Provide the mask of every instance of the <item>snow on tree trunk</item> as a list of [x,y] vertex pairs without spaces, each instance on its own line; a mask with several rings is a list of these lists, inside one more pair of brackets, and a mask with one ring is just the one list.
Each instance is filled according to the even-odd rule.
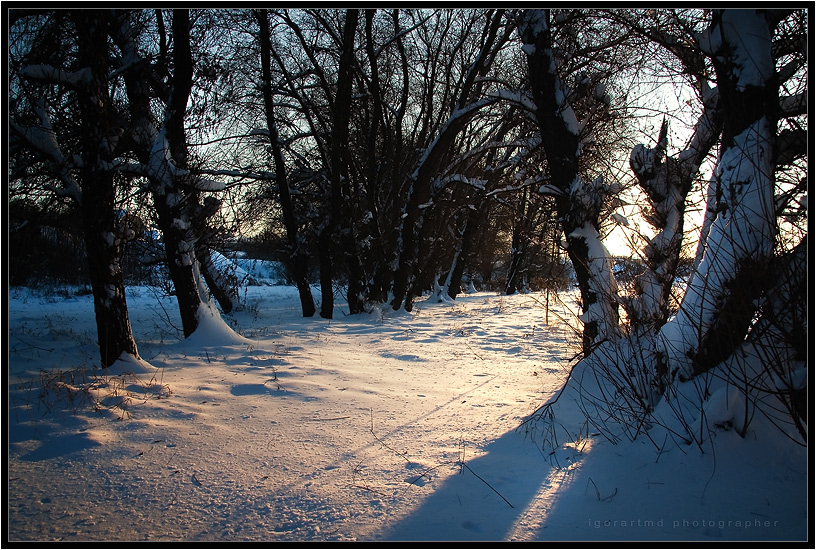
[[167,266],[172,280],[182,322],[182,326],[185,337],[189,336],[197,329],[199,305],[201,301],[198,288],[194,238],[192,228],[183,205],[181,193],[155,190],[153,194],[154,205],[157,212],[158,225],[161,232],[165,250]]
[[619,320],[617,305],[617,287],[612,271],[612,261],[601,241],[598,229],[600,212],[606,198],[617,189],[615,185],[606,185],[600,177],[591,182],[584,181],[579,175],[578,162],[581,152],[581,127],[567,98],[566,90],[560,78],[554,53],[548,10],[525,10],[521,16],[518,25],[528,63],[536,115],[549,170],[549,186],[559,191],[555,194],[556,207],[567,243],[567,252],[575,271],[581,295],[582,309],[581,319],[584,323],[583,352],[588,355],[596,344],[616,332]]
[[226,314],[231,312],[240,310],[242,307],[238,294],[237,283],[233,274],[232,278],[229,273],[221,271],[212,260],[211,252],[207,246],[198,246],[197,259],[201,269],[201,273],[211,293],[221,307],[222,312]]
[[[83,194],[82,213],[85,245],[88,261],[88,271],[93,292],[98,341],[102,367],[108,367],[125,353],[138,358],[137,346],[133,338],[128,312],[123,275],[120,263],[122,250],[123,232],[116,222],[113,207],[113,174],[107,174],[90,174],[83,178]],[[103,186],[108,187],[109,193],[98,188]]]
[[617,295],[617,284],[612,272],[613,261],[599,237],[598,230],[589,221],[582,226],[572,231],[567,238],[569,254],[579,275],[579,287],[581,291],[583,312],[579,317],[584,325],[584,346],[585,350],[617,334],[619,319],[616,299]]
[[704,249],[696,272],[689,282],[679,310],[673,321],[662,326],[661,337],[673,371],[677,371],[681,379],[688,379],[711,368],[730,355],[744,338],[756,308],[754,301],[763,287],[768,260],[772,254],[775,228],[773,147],[776,122],[771,116],[777,103],[770,30],[762,12],[751,10],[722,10],[714,14],[711,29],[699,40],[703,49],[713,56],[723,111],[723,144],[710,184],[709,196],[716,196],[716,216],[710,225]]

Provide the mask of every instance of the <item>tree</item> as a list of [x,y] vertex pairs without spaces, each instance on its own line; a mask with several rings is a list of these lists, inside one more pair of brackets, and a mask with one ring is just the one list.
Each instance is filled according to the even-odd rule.
[[[422,230],[425,212],[432,200],[432,184],[446,161],[450,161],[450,154],[456,137],[474,115],[485,106],[496,101],[496,97],[480,98],[480,92],[485,85],[476,77],[485,73],[495,58],[496,52],[507,39],[507,35],[500,37],[499,33],[504,15],[502,10],[486,13],[481,43],[475,58],[468,69],[450,107],[450,113],[431,144],[426,147],[413,172],[409,176],[407,201],[401,219],[399,256],[394,276],[391,305],[395,311],[403,307],[409,312],[412,308],[413,298],[418,292],[427,276],[420,261],[426,256],[423,249],[427,240]],[[422,129],[428,128],[433,109],[428,108]],[[433,93],[432,89],[425,97],[432,103]]]
[[[613,337],[618,325],[617,290],[608,253],[600,238],[600,213],[608,197],[617,190],[615,184],[606,184],[600,176],[588,182],[582,178],[579,164],[582,148],[583,129],[570,102],[570,94],[563,81],[555,51],[554,33],[550,10],[526,10],[520,14],[518,22],[519,31],[528,61],[530,82],[542,144],[546,157],[549,189],[552,189],[558,214],[566,240],[567,253],[575,271],[581,295],[584,328],[583,349],[587,355],[600,340]],[[599,105],[604,105],[603,88],[585,86]]]
[[[16,23],[22,26],[34,19],[32,26],[21,29],[20,40],[29,46],[15,62],[17,79],[13,87],[12,101],[16,108],[11,121],[11,152],[27,150],[33,163],[43,164],[48,175],[46,187],[56,195],[69,200],[79,212],[88,262],[88,272],[93,292],[101,365],[107,368],[124,354],[139,357],[130,326],[121,263],[123,241],[133,237],[133,231],[119,219],[116,204],[116,173],[112,162],[118,150],[120,114],[113,101],[109,79],[109,62],[106,41],[113,22],[107,12],[78,10],[66,14],[50,13],[19,14]],[[60,55],[53,59],[35,46],[50,42],[60,50]],[[25,116],[23,109],[26,104],[35,118]],[[17,168],[27,172],[33,165]]]
[[[779,101],[774,58],[772,52],[772,15],[754,10],[719,10],[713,12],[709,29],[699,40],[700,48],[712,57],[723,113],[722,145],[708,195],[716,197],[712,220],[701,237],[702,258],[691,279],[675,320],[663,327],[661,333],[671,363],[683,379],[708,370],[726,358],[744,338],[755,311],[754,301],[767,282],[761,279],[773,251],[775,229],[773,148]],[[746,33],[752,37],[749,41],[744,40]]]
[[349,282],[347,296],[350,314],[362,312],[362,270],[356,249],[356,240],[349,219],[357,219],[354,215],[345,218],[345,222],[341,220],[343,205],[348,209],[354,208],[351,195],[350,174],[351,157],[348,144],[351,103],[355,34],[360,13],[355,9],[348,9],[345,13],[341,45],[341,53],[337,68],[336,94],[333,102],[331,116],[331,132],[328,170],[329,174],[328,219],[320,230],[318,243],[320,254],[322,299],[321,304],[321,317],[331,319],[333,315],[334,297],[333,283],[334,279],[332,240],[339,231],[339,239],[349,271]]
[[[807,331],[804,265],[808,240],[803,216],[806,154],[801,141],[807,133],[802,98],[806,93],[805,14],[799,10],[734,10],[647,12],[631,13],[624,26],[672,53],[696,89],[700,113],[685,149],[669,156],[665,119],[655,147],[635,146],[629,162],[649,202],[648,220],[657,231],[645,247],[646,270],[635,286],[635,293],[624,302],[632,322],[629,333],[598,346],[584,362],[598,384],[598,394],[582,393],[588,404],[595,404],[601,417],[588,412],[591,422],[610,417],[618,419],[632,438],[665,419],[653,414],[656,406],[665,402],[682,427],[672,432],[700,445],[707,436],[706,410],[726,395],[739,405],[734,426],[743,437],[755,415],[763,415],[795,439],[786,426],[794,427],[803,441],[808,440],[803,400],[807,385],[803,341]],[[705,215],[693,268],[676,314],[672,317],[666,300],[677,271],[684,207],[690,182],[708,151],[720,146],[708,185]],[[545,23],[531,20],[532,29],[545,29]],[[689,412],[702,421],[696,423],[685,417]]]
[[259,33],[263,98],[270,144],[270,150],[274,160],[276,182],[293,268],[293,277],[299,292],[303,317],[311,317],[315,312],[315,307],[308,279],[308,259],[298,228],[295,209],[291,194],[285,161],[275,118],[272,88],[271,45],[269,34],[269,24],[267,10],[257,10],[255,14],[259,25]]
[[[189,336],[198,328],[201,304],[209,304],[209,298],[201,280],[198,257],[206,257],[197,244],[206,229],[206,219],[218,208],[216,203],[201,205],[200,192],[221,190],[222,184],[192,175],[185,124],[188,103],[193,85],[193,65],[190,34],[190,19],[188,10],[173,10],[171,24],[173,48],[169,50],[163,12],[157,10],[155,14],[160,48],[157,65],[152,65],[139,50],[139,41],[143,32],[142,12],[126,12],[121,14],[122,21],[113,37],[127,63],[119,68],[124,76],[130,117],[127,139],[138,164],[123,165],[123,169],[134,175],[146,178],[156,212],[158,225],[161,232],[168,269],[172,280],[179,308],[184,336]],[[152,110],[152,99],[161,100],[163,111],[157,120]]]

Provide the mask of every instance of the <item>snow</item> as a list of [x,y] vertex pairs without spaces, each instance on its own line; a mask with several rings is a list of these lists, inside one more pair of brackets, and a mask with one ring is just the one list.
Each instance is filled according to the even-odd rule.
[[194,185],[196,189],[203,191],[223,191],[226,187],[226,183],[200,177],[194,179]]
[[[529,93],[518,90],[499,89],[499,90],[489,92],[491,97],[495,97],[513,102],[519,105],[531,113],[536,113],[537,107]],[[523,48],[529,47],[534,49],[536,47],[529,45],[525,45]]]
[[614,309],[618,292],[617,284],[613,274],[613,266],[614,262],[600,237],[596,228],[589,222],[585,222],[582,226],[574,230],[568,237],[583,240],[588,249],[586,258],[590,290],[597,295],[597,301],[588,305],[580,318],[584,323],[597,322],[598,330],[598,339],[612,336],[616,331],[615,314]]
[[[771,39],[769,28],[764,14],[760,10],[744,9],[726,9],[721,12],[722,22],[706,31],[697,35],[697,41],[702,51],[712,56],[728,54],[731,58],[737,89],[743,91],[752,86],[763,86],[774,73],[775,69],[773,58],[769,55]],[[730,43],[727,49],[726,43]]]
[[[701,445],[672,442],[671,432],[656,424],[646,437],[612,443],[606,430],[586,422],[587,401],[572,384],[558,394],[580,342],[568,326],[553,319],[573,319],[576,296],[474,293],[440,304],[419,300],[411,313],[385,307],[351,317],[339,302],[333,319],[302,318],[297,288],[281,285],[244,287],[248,308],[223,318],[204,306],[201,328],[184,341],[174,300],[152,287],[128,287],[127,300],[140,358],[123,355],[109,370],[99,370],[92,297],[75,293],[45,294],[24,288],[8,289],[8,395],[7,513],[11,541],[254,541],[263,542],[336,541],[538,541],[649,540],[654,541],[805,540],[807,524],[806,450],[757,417],[743,439],[727,425],[731,403],[713,378],[705,412],[718,421]],[[572,374],[588,388],[597,378],[581,363]],[[523,423],[537,408],[559,396],[542,420]],[[669,429],[671,408],[665,402],[655,411]],[[699,389],[687,382],[677,392],[691,395]],[[544,325],[546,303],[553,324]],[[618,429],[607,419],[608,432]]]
[[627,227],[629,226],[629,222],[627,217],[622,214],[618,213],[612,213],[611,217],[617,224],[622,225]]
[[56,67],[45,65],[28,65],[19,70],[20,76],[24,78],[49,81],[65,84],[76,87],[83,87],[89,85],[92,79],[92,73],[91,69],[86,67],[75,72],[68,72]]

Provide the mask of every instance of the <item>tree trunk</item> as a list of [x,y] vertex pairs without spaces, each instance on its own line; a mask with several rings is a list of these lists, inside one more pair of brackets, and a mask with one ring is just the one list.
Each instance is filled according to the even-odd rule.
[[183,334],[187,338],[198,328],[198,313],[201,299],[194,269],[195,258],[195,245],[190,224],[181,193],[175,192],[160,192],[163,190],[153,190],[153,200],[157,215],[157,222],[162,235],[162,241],[164,245],[167,265],[173,285],[182,323]]
[[[672,367],[683,380],[708,370],[730,355],[745,336],[756,309],[754,301],[768,281],[763,278],[772,252],[775,227],[773,147],[776,123],[774,116],[778,104],[777,89],[773,77],[774,62],[771,50],[771,32],[761,10],[721,10],[714,13],[712,25],[701,43],[713,57],[724,120],[721,150],[710,186],[715,190],[708,195],[716,197],[716,215],[711,224],[698,268],[689,283],[677,316],[660,331]],[[747,34],[753,39],[746,43],[742,38]]]
[[93,294],[99,347],[102,367],[110,367],[124,352],[138,358],[137,346],[133,338],[126,301],[124,280],[120,264],[123,237],[115,219],[113,204],[113,176],[109,173],[83,175],[83,195],[82,212],[85,246],[88,259],[88,266]]
[[93,296],[101,363],[103,367],[110,367],[124,352],[138,358],[137,347],[132,335],[125,294],[125,287],[120,263],[124,232],[117,222],[115,200],[115,186],[113,172],[102,168],[112,153],[108,144],[113,143],[115,138],[110,134],[111,102],[107,81],[108,68],[107,57],[107,22],[104,13],[92,11],[80,11],[74,15],[78,36],[79,58],[90,66],[92,76],[88,93],[79,98],[80,112],[83,128],[81,148],[82,166],[80,173],[82,185],[81,215]]
[[557,189],[556,206],[567,243],[567,252],[575,271],[580,291],[583,313],[581,317],[584,324],[583,351],[588,355],[597,343],[618,329],[617,290],[611,269],[612,265],[609,255],[600,240],[598,218],[605,199],[611,188],[598,179],[592,182],[583,181],[579,174],[578,166],[581,144],[576,116],[566,98],[565,90],[558,75],[553,52],[548,10],[528,10],[523,14],[519,28],[527,55],[531,85],[536,106],[536,115],[547,160],[551,185]]
[[284,160],[274,115],[274,107],[271,84],[271,43],[269,33],[268,17],[267,10],[263,9],[255,11],[259,26],[259,37],[261,48],[262,88],[267,126],[269,131],[270,147],[274,160],[276,181],[291,260],[293,278],[298,289],[303,317],[312,317],[315,312],[315,305],[308,279],[308,259],[300,243],[297,220],[289,186],[286,165]]
[[237,281],[230,280],[230,276],[218,269],[212,260],[210,248],[205,244],[199,241],[197,244],[197,250],[196,257],[201,270],[201,274],[209,289],[212,295],[218,303],[223,313],[227,314],[235,310],[239,310],[241,306],[236,290]]
[[447,288],[448,296],[455,300],[461,290],[463,276],[466,268],[470,263],[473,251],[476,245],[476,241],[479,233],[479,226],[484,223],[487,209],[487,201],[481,195],[479,191],[479,195],[476,199],[477,203],[476,210],[468,209],[465,226],[462,232],[461,243],[457,251],[447,283]]
[[522,266],[528,249],[527,236],[527,232],[529,223],[527,222],[528,198],[529,189],[526,186],[522,191],[521,201],[517,206],[513,221],[513,230],[511,242],[510,263],[506,279],[505,292],[506,295],[511,295],[516,293],[520,287]]
[[519,289],[523,259],[525,255],[525,247],[522,241],[521,229],[520,225],[514,225],[511,243],[510,262],[506,279],[505,290],[505,294],[509,296],[515,294]]
[[[198,326],[198,311],[202,300],[196,267],[196,248],[197,234],[202,234],[202,229],[193,227],[191,212],[198,204],[197,194],[194,190],[188,168],[188,154],[184,122],[188,100],[192,87],[193,70],[189,28],[189,10],[173,10],[172,26],[173,38],[173,73],[170,97],[165,113],[164,134],[160,132],[151,154],[156,165],[155,155],[162,155],[161,164],[163,168],[162,179],[153,186],[153,196],[159,224],[163,237],[169,272],[174,285],[185,337],[191,336]],[[168,152],[173,161],[172,167],[167,158]]]

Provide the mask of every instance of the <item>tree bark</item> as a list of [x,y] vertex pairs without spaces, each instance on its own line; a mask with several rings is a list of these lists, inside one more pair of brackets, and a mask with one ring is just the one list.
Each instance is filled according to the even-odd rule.
[[138,358],[137,347],[132,335],[125,293],[125,287],[121,267],[122,241],[126,233],[117,221],[116,211],[114,173],[103,167],[111,160],[109,144],[115,141],[109,130],[112,126],[111,101],[107,81],[108,68],[107,21],[102,12],[79,10],[74,16],[78,37],[78,54],[81,63],[87,63],[91,70],[90,88],[78,98],[83,131],[80,144],[82,160],[80,175],[82,185],[81,214],[93,296],[101,363],[103,367],[109,367],[124,353]]

